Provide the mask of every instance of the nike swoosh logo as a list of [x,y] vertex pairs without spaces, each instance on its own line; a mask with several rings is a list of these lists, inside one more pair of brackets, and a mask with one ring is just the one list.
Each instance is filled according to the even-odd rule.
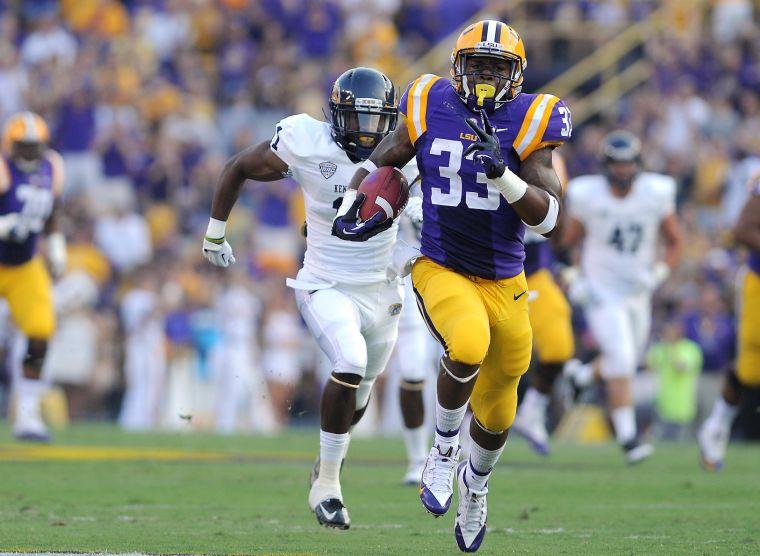
[[527,290],[524,291],[517,295],[513,295],[515,301],[517,300],[525,294],[527,293]]
[[493,130],[496,132],[501,132],[508,131],[509,128],[497,128]]
[[333,519],[337,513],[337,510],[332,512],[326,512],[324,506],[322,506],[322,510],[325,517],[329,520],[333,520]]

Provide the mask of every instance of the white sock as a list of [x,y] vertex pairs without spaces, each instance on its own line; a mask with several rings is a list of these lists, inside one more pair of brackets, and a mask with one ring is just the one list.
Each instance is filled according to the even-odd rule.
[[320,466],[319,475],[317,481],[321,483],[325,483],[335,485],[340,489],[339,477],[341,464],[347,452],[350,440],[350,433],[345,433],[341,434],[331,433],[320,430]]
[[468,464],[465,470],[465,479],[468,486],[471,490],[480,491],[484,490],[487,482],[493,469],[504,449],[504,446],[496,450],[488,450],[480,446],[473,440],[471,443],[471,449]]
[[540,392],[531,386],[526,392],[521,405],[522,408],[521,413],[527,413],[533,415],[538,415],[545,417],[548,404],[550,399],[548,395]]
[[47,383],[39,379],[32,379],[21,377],[19,380],[17,387],[18,403],[34,411],[39,411],[41,397],[44,393],[47,387]]
[[636,438],[636,425],[634,408],[631,406],[625,406],[611,410],[610,414],[615,431],[616,438],[619,444],[624,445]]
[[459,430],[467,409],[468,402],[456,409],[449,409],[442,407],[438,401],[436,404],[436,420],[435,443],[440,447],[443,454],[447,448],[451,447],[455,450],[458,445]]
[[716,400],[710,415],[709,415],[708,420],[720,425],[723,428],[730,428],[737,413],[739,408],[738,406],[728,404],[721,394]]
[[428,440],[426,427],[423,425],[416,428],[404,428],[403,433],[408,459],[410,463],[417,463],[425,460],[427,455],[428,447]]

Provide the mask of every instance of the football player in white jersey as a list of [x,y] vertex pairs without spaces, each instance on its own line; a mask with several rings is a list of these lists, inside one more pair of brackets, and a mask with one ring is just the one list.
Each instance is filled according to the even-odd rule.
[[[342,200],[353,174],[363,163],[386,134],[395,128],[397,117],[397,96],[394,86],[387,76],[373,69],[360,67],[349,70],[336,79],[330,98],[331,122],[319,121],[305,114],[291,116],[278,123],[272,140],[246,149],[228,161],[217,185],[203,248],[204,256],[215,265],[225,267],[235,262],[231,247],[224,237],[226,221],[245,180],[272,181],[291,175],[303,190],[306,210],[307,248],[302,267],[295,280],[288,278],[288,285],[296,290],[297,305],[312,334],[332,363],[332,373],[323,390],[321,408],[320,454],[314,469],[308,503],[320,524],[346,530],[350,523],[339,480],[340,468],[348,448],[351,426],[357,423],[366,408],[373,382],[386,365],[396,340],[399,317],[402,307],[402,289],[398,279],[389,280],[386,273],[395,241],[398,223],[388,221],[389,232],[379,234],[364,242],[346,242],[331,234],[337,210],[358,210],[363,194],[354,203]],[[403,170],[410,184],[417,176],[416,164],[412,163]]]
[[[569,204],[569,218],[564,230],[563,243],[570,247],[580,244],[580,275],[570,286],[570,298],[584,306],[587,319],[601,351],[600,373],[606,387],[611,419],[617,440],[623,448],[627,462],[636,464],[653,453],[653,446],[639,442],[631,393],[631,379],[646,346],[650,330],[652,293],[666,278],[678,262],[682,248],[681,234],[675,208],[676,183],[670,176],[640,171],[641,144],[638,138],[626,131],[614,131],[603,140],[602,152],[606,174],[581,176],[570,181],[567,188]],[[665,248],[664,257],[659,260],[657,251],[660,237],[664,239]]]

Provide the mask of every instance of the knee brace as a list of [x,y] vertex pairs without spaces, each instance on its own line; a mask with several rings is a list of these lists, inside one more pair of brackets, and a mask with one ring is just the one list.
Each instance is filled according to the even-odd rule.
[[471,365],[455,362],[445,356],[441,358],[440,362],[442,370],[450,376],[454,380],[462,384],[468,383],[476,378],[480,369],[479,365]]
[[420,391],[424,390],[425,384],[424,380],[417,381],[401,380],[399,386],[401,389],[409,391]]

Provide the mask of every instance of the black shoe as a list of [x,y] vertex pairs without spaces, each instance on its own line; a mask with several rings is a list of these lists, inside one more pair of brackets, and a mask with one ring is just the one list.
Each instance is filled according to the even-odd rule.
[[325,527],[335,528],[343,530],[349,529],[350,525],[350,521],[347,509],[339,499],[335,498],[328,498],[318,504],[314,511],[318,522]]

